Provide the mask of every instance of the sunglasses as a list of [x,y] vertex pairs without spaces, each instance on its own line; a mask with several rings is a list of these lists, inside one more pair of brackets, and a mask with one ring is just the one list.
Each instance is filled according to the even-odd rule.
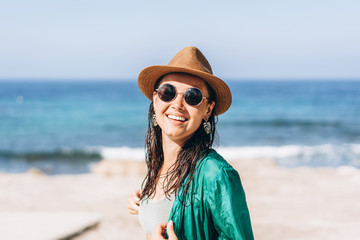
[[208,98],[203,96],[203,95],[200,89],[196,88],[191,88],[187,89],[185,93],[177,92],[176,87],[170,84],[164,84],[159,87],[159,88],[154,91],[156,91],[158,96],[162,101],[166,102],[170,102],[174,100],[177,96],[177,94],[183,94],[185,102],[189,105],[192,106],[196,106],[202,103],[203,99],[210,99]]

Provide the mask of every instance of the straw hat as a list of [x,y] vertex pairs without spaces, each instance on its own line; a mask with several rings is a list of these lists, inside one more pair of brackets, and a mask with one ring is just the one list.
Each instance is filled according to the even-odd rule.
[[227,111],[231,104],[232,100],[230,89],[224,81],[213,75],[211,67],[204,55],[195,47],[189,46],[191,47],[186,47],[176,54],[171,60],[168,65],[157,65],[144,68],[140,73],[138,77],[138,85],[143,94],[152,101],[153,94],[157,80],[161,77],[169,73],[174,73],[176,72],[192,74],[204,80],[213,90],[216,96],[216,102],[214,110],[216,115],[219,115]]

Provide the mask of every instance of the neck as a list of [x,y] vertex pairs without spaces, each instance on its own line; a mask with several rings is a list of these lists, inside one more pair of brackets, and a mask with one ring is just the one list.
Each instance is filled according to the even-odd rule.
[[163,136],[162,146],[164,155],[164,162],[161,171],[162,173],[166,173],[171,166],[174,165],[177,159],[178,154],[180,151],[185,142],[180,142],[174,141],[167,136]]

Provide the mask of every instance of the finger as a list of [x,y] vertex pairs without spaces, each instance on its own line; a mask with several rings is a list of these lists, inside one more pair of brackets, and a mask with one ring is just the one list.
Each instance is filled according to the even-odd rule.
[[166,223],[157,224],[153,231],[151,239],[153,240],[160,239],[160,240],[165,239],[164,233],[165,235],[165,230],[167,223],[165,222]]
[[131,206],[133,201],[134,200],[130,197],[128,200],[128,206]]
[[128,205],[128,211],[132,214],[137,214],[139,209],[139,207],[137,206],[132,205]]
[[129,210],[129,213],[133,215],[138,215],[138,211],[133,210]]
[[138,210],[134,209],[128,207],[128,212],[131,214],[138,214]]
[[129,206],[134,209],[138,209],[139,208],[139,204],[136,202],[132,200],[129,200],[128,202],[128,206]]
[[170,220],[167,225],[167,229],[166,230],[169,238],[167,239],[172,240],[176,240],[178,239],[174,231],[174,225],[172,220]]
[[141,192],[140,190],[136,190],[131,196],[129,200],[131,199],[133,201],[139,205],[140,203],[140,196]]
[[136,208],[128,207],[128,210],[130,214],[138,214],[139,210],[138,212],[138,208]]
[[129,199],[127,207],[128,207],[129,212],[132,211],[138,212],[139,206],[139,205]]

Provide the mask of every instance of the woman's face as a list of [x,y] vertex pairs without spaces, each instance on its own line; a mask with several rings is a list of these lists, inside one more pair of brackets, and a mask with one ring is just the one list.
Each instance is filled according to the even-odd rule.
[[[209,103],[209,100],[205,99],[197,106],[190,106],[185,102],[183,94],[177,94],[176,98],[168,103],[161,100],[154,90],[153,99],[153,103],[157,121],[162,131],[163,140],[169,139],[176,142],[180,145],[183,145],[194,133],[199,127],[203,119],[208,119],[210,116],[216,102]],[[159,87],[165,84],[169,84],[173,85],[178,93],[185,93],[187,89],[194,87],[200,89],[204,97],[209,97],[209,93],[205,83],[202,79],[192,75],[181,73],[172,73],[164,76],[159,85]]]

